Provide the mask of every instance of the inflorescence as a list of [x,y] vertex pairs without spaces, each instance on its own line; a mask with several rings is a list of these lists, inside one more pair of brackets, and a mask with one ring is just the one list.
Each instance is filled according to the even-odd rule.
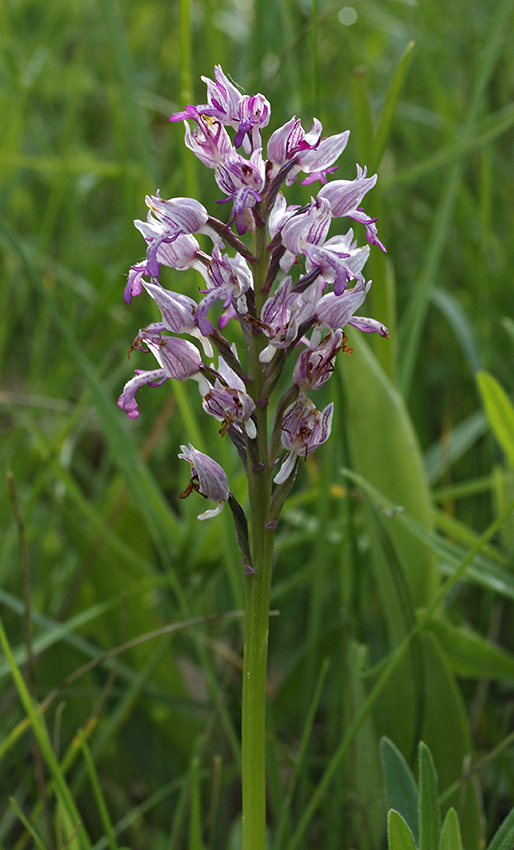
[[[316,119],[307,133],[295,116],[271,134],[263,157],[262,131],[270,121],[270,104],[262,94],[244,95],[216,65],[214,81],[205,78],[208,102],[171,115],[170,121],[184,120],[186,146],[213,172],[217,185],[226,197],[217,203],[232,203],[228,224],[212,217],[196,199],[181,197],[164,200],[158,194],[145,197],[149,209],[146,221],[134,221],[147,243],[146,259],[131,267],[124,295],[127,304],[144,289],[158,305],[162,320],[140,330],[131,348],[153,353],[159,367],[152,370],[138,370],[125,386],[117,404],[133,419],[139,415],[135,392],[144,385],[157,386],[169,379],[197,381],[204,410],[223,424],[219,432],[232,438],[246,468],[262,468],[263,452],[273,471],[275,487],[271,528],[295,477],[299,458],[305,458],[330,437],[333,403],[319,411],[306,393],[323,386],[332,374],[337,353],[348,350],[344,328],[346,324],[387,337],[388,331],[379,321],[355,315],[371,286],[362,273],[372,244],[385,251],[374,222],[359,205],[378,179],[358,166],[355,179],[326,181],[348,141],[349,131],[322,138],[322,124]],[[213,460],[190,445],[179,456],[191,464],[192,479],[182,498],[194,490],[216,502],[216,508],[200,515],[199,520],[215,515],[228,500],[239,526],[247,521],[230,493],[225,471]],[[296,358],[291,385],[277,403],[269,447],[260,445],[255,408],[267,406],[289,356]],[[193,268],[202,276],[199,300],[161,287],[159,276],[162,265],[178,270]],[[304,206],[288,205],[281,188],[291,186],[302,172],[302,184],[322,183],[319,192]],[[328,236],[333,218],[347,217],[365,227],[368,245],[358,246],[351,227],[345,235]],[[229,333],[235,322],[239,324],[247,351],[242,359]],[[248,366],[252,340],[258,339],[260,381],[255,383],[255,364]],[[252,251],[242,238],[248,232],[254,236],[259,231],[267,234],[260,256],[254,239]],[[213,244],[210,255],[201,249],[196,235],[205,234]],[[211,307],[220,300],[224,311],[214,325]],[[243,561],[249,570],[250,557],[243,545]],[[255,269],[260,266],[259,290],[255,285]],[[211,361],[217,349],[218,365]]]

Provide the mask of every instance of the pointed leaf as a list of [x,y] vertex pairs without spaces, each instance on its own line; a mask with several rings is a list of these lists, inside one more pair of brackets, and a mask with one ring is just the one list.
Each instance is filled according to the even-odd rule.
[[427,746],[421,741],[419,748],[419,775],[420,797],[420,850],[438,850],[440,826],[440,815],[438,799],[437,776],[431,753]]
[[417,850],[413,837],[408,825],[399,813],[394,810],[390,810],[388,818],[388,840],[389,850]]
[[[480,808],[475,785],[471,779],[464,781],[462,775],[463,765],[472,751],[468,717],[462,695],[448,663],[433,634],[428,632],[424,637],[425,666],[424,721],[422,736],[430,750],[437,768],[438,781],[440,789],[447,789],[459,782],[459,787],[447,800],[447,806],[457,806],[460,814],[465,850],[480,850]],[[440,836],[436,834],[436,847]]]
[[486,371],[477,372],[477,382],[488,419],[491,427],[507,458],[510,465],[514,466],[514,408],[505,391],[496,379]]
[[410,829],[416,842],[419,840],[419,816],[418,791],[414,777],[403,755],[391,740],[384,736],[381,741],[381,757],[386,789],[386,807],[399,813],[403,817]]
[[514,810],[513,808],[507,817],[497,831],[487,848],[487,850],[511,850],[514,845]]
[[439,846],[439,850],[462,850],[462,842],[460,833],[460,829],[458,817],[454,808],[452,806],[448,811],[442,827]]

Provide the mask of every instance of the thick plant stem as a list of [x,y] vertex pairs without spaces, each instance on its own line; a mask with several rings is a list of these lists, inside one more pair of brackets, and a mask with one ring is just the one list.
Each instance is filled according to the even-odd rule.
[[[267,408],[257,403],[261,398],[264,376],[258,357],[265,344],[265,339],[261,333],[256,333],[252,338],[250,354],[250,374],[252,381],[249,391],[257,404],[256,411],[258,438],[258,460],[249,457],[248,469],[252,554],[254,573],[246,576],[246,600],[242,719],[242,770],[243,850],[265,850],[266,801],[265,768],[265,710],[269,609],[272,559],[273,531],[265,527],[269,518],[271,490],[271,472],[268,461],[267,440]],[[265,227],[256,227],[255,244],[258,261],[253,269],[257,316],[260,312],[261,290],[266,275],[268,258],[265,249]]]

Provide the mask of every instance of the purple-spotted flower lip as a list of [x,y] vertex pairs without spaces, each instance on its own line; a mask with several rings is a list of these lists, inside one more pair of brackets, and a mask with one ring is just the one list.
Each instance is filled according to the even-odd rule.
[[181,445],[181,452],[178,457],[187,461],[191,468],[191,479],[185,491],[176,498],[186,498],[191,492],[196,491],[206,498],[211,499],[216,503],[216,508],[204,512],[198,516],[198,520],[204,520],[215,516],[220,513],[229,498],[230,494],[226,473],[220,465],[207,455],[196,449],[190,442],[189,446]]
[[333,361],[340,350],[345,348],[346,337],[340,328],[330,332],[314,349],[310,347],[301,352],[296,362],[293,374],[293,381],[302,393],[310,389],[317,389],[323,386],[330,377],[334,369]]
[[220,355],[217,377],[213,386],[209,387],[208,392],[203,395],[202,404],[203,409],[219,421],[225,423],[219,433],[225,434],[230,426],[234,425],[244,431],[250,439],[255,439],[257,435],[255,423],[251,417],[255,409],[255,401],[247,394],[244,382],[226,362]]
[[204,267],[199,269],[207,284],[207,289],[200,290],[204,296],[195,312],[195,319],[201,332],[206,336],[213,332],[213,327],[207,316],[208,311],[214,302],[221,300],[225,309],[235,306],[240,313],[247,313],[245,294],[252,286],[253,281],[251,272],[245,259],[238,254],[234,259],[225,253],[223,255],[218,245],[212,250],[211,261]]
[[265,166],[262,156],[262,148],[256,148],[248,159],[236,153],[215,167],[215,178],[218,186],[228,197],[217,202],[224,203],[232,199],[233,209],[229,224],[235,219],[237,232],[240,236],[244,234],[248,228],[244,213],[262,201],[262,193],[266,180]]
[[301,457],[306,458],[330,437],[334,404],[330,403],[322,412],[318,411],[312,401],[302,392],[294,403],[287,409],[283,419],[281,441],[287,453],[279,471],[273,480],[277,485],[285,482],[293,472],[298,458]]
[[288,276],[282,280],[274,294],[264,303],[261,315],[261,321],[263,325],[263,331],[269,338],[269,345],[262,350],[259,356],[260,362],[265,363],[270,361],[274,355],[277,348],[287,348],[296,339],[300,323],[308,320],[311,316],[313,307],[298,294],[292,290],[292,278]]

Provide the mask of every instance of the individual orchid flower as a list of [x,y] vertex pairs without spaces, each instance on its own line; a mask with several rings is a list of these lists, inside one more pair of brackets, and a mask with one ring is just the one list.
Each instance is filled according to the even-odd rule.
[[220,422],[224,423],[219,433],[225,435],[232,424],[242,426],[249,438],[253,441],[257,435],[255,424],[250,418],[255,408],[255,403],[249,395],[242,389],[224,385],[217,377],[214,386],[209,389],[202,399],[202,406],[204,410]]
[[150,212],[154,214],[158,220],[173,227],[178,232],[186,234],[192,234],[203,232],[208,222],[209,217],[207,211],[203,205],[195,199],[184,197],[180,197],[169,199],[161,199],[159,191],[154,195],[146,196],[145,200]]
[[221,123],[217,120],[199,115],[196,119],[199,127],[192,130],[186,120],[185,124],[185,145],[208,167],[214,169],[225,161],[236,152],[229,135]]
[[367,284],[363,279],[350,289],[346,289],[342,294],[329,293],[323,296],[316,305],[314,312],[316,323],[311,338],[311,347],[317,347],[321,339],[322,329],[336,330],[343,329],[346,324],[351,324],[360,329],[366,328],[366,332],[378,332],[381,336],[388,337],[387,328],[381,323],[366,319],[364,321],[359,317],[354,317],[354,314],[362,304],[371,286],[371,280]]
[[202,113],[212,115],[223,123],[234,127],[238,127],[240,106],[245,96],[240,91],[228,78],[224,73],[220,65],[214,67],[214,81],[205,76],[201,77],[202,81],[206,83],[207,89],[208,106],[199,107]]
[[207,337],[203,335],[198,326],[198,319],[196,315],[199,306],[194,299],[180,293],[172,292],[154,283],[143,282],[144,288],[153,299],[159,308],[163,322],[152,325],[152,330],[169,331],[175,334],[186,333],[195,337],[200,341],[207,357],[213,357],[213,349]]
[[147,259],[131,267],[124,293],[124,300],[129,305],[133,297],[141,294],[144,283],[144,275],[153,278],[158,278],[161,264],[179,270],[194,267],[198,268],[200,264],[197,259],[199,244],[193,235],[171,233],[161,224],[151,220],[149,215],[148,222],[134,221],[136,226],[144,236],[148,244]]
[[206,83],[208,104],[188,108],[190,112],[175,113],[169,120],[177,120],[194,117],[191,111],[193,109],[199,114],[213,117],[222,124],[232,127],[237,131],[234,144],[237,149],[243,143],[246,153],[250,153],[250,147],[255,148],[259,146],[259,140],[258,132],[269,123],[271,108],[267,99],[261,93],[253,96],[242,94],[238,89],[227,77],[219,65],[214,68],[214,81],[202,75],[202,80]]
[[220,433],[225,434],[230,426],[234,424],[243,428],[250,439],[254,439],[257,435],[255,424],[250,417],[255,409],[255,404],[251,397],[247,394],[245,385],[242,379],[228,366],[221,356],[219,360],[218,375],[213,386],[209,387],[208,392],[203,395],[202,404],[203,409],[219,421],[224,423]]
[[207,266],[200,269],[202,274],[208,285],[208,289],[203,291],[204,297],[197,308],[195,317],[201,332],[206,335],[212,332],[213,327],[207,316],[208,311],[215,301],[222,300],[224,309],[228,308],[232,305],[241,313],[246,313],[245,293],[252,287],[252,276],[246,260],[240,255],[234,258],[229,257],[228,254],[222,254],[219,246],[215,246],[212,252],[211,259]]
[[277,236],[288,219],[296,213],[300,205],[288,205],[285,197],[282,192],[278,192],[276,199],[269,214],[268,221],[269,234],[272,239]]
[[199,451],[190,443],[189,446],[181,445],[181,452],[178,457],[185,460],[190,464],[191,472],[191,478],[186,490],[178,496],[179,500],[185,498],[194,491],[207,498],[216,502],[216,508],[208,510],[197,516],[200,521],[211,518],[219,514],[231,495],[226,474],[222,467],[215,461],[207,455]]
[[131,350],[136,349],[152,352],[159,364],[159,369],[150,371],[136,370],[135,376],[126,383],[123,391],[118,400],[118,406],[125,411],[130,419],[139,417],[139,412],[135,397],[136,391],[145,385],[158,386],[169,378],[185,381],[192,377],[198,381],[201,391],[208,389],[208,382],[199,372],[203,364],[197,348],[191,343],[180,338],[165,336],[145,329],[140,332],[133,345]]
[[363,169],[357,164],[357,177],[354,181],[343,180],[333,181],[322,187],[317,198],[321,197],[329,201],[333,216],[338,217],[347,216],[365,224],[368,241],[372,244],[376,244],[382,251],[387,252],[384,246],[378,238],[375,225],[376,219],[369,218],[359,206],[365,194],[376,184],[377,174],[367,178],[367,168]]
[[350,134],[348,130],[344,132],[322,139],[314,149],[300,152],[296,159],[299,170],[310,175],[301,181],[303,185],[307,185],[319,180],[323,184],[327,184],[327,179],[326,175],[335,171],[338,167],[332,165],[339,157],[346,147]]
[[253,226],[252,220],[245,213],[257,204],[262,202],[262,191],[265,185],[266,175],[260,147],[252,152],[249,160],[238,154],[233,155],[215,168],[215,178],[219,188],[229,197],[217,203],[224,203],[233,200],[233,210],[229,224],[235,219],[238,234],[243,235],[249,227]]
[[184,234],[175,224],[154,218],[150,210],[146,221],[135,220],[134,224],[141,233],[148,244],[147,253],[147,273],[154,277],[158,276],[160,263],[176,269],[185,269],[194,262],[199,245],[194,236],[190,234]]
[[268,158],[272,165],[270,176],[274,177],[285,165],[290,164],[286,179],[286,185],[291,186],[300,171],[310,175],[301,182],[306,185],[319,179],[323,183],[327,183],[326,174],[334,171],[338,167],[332,165],[339,157],[346,147],[349,136],[349,130],[321,140],[322,125],[320,121],[315,118],[310,133],[305,133],[299,120],[294,117],[272,134],[267,146]]
[[286,481],[294,470],[298,458],[308,456],[330,437],[333,412],[333,403],[329,404],[322,412],[318,411],[312,401],[302,392],[294,403],[289,407],[284,416],[282,424],[282,445],[287,449],[287,454],[278,473],[274,478],[275,484],[280,484]]
[[351,228],[344,236],[337,235],[327,240],[321,245],[307,245],[303,248],[306,259],[306,271],[310,272],[313,268],[318,268],[325,282],[334,284],[334,293],[338,295],[344,291],[349,280],[362,278],[361,272],[368,258],[370,251],[369,246],[359,247],[353,239],[353,232]]
[[332,217],[330,204],[326,201],[311,198],[311,204],[305,209],[289,217],[284,224],[281,231],[281,240],[286,250],[284,257],[280,264],[283,271],[288,272],[298,256],[305,253],[308,245],[315,245],[322,244],[327,237]]
[[[322,124],[318,119],[314,118],[311,131],[306,134],[299,120],[294,115],[288,122],[274,132],[268,141],[267,148],[268,159],[271,164],[270,177],[274,178],[284,166],[294,161],[297,154],[304,150],[312,150],[319,143],[322,130]],[[292,185],[300,169],[296,169],[293,174],[289,173],[286,180],[286,185]]]
[[310,316],[312,309],[300,295],[292,291],[292,280],[289,275],[279,285],[274,295],[265,302],[261,315],[261,320],[263,324],[263,331],[269,338],[269,345],[260,352],[259,360],[264,363],[269,362],[274,355],[277,348],[286,348],[294,342],[298,334],[299,325],[301,321],[306,321]]
[[147,256],[147,273],[154,277],[158,276],[160,263],[176,269],[184,269],[195,265],[196,256],[200,246],[192,234],[197,233],[207,233],[216,244],[221,239],[208,224],[208,215],[203,205],[191,198],[183,198],[161,199],[159,193],[154,196],[146,196],[146,202],[149,209],[146,222],[138,220],[134,222],[148,243]]
[[340,350],[345,348],[345,337],[341,329],[332,330],[315,348],[310,347],[301,352],[296,362],[293,374],[293,382],[301,392],[322,387],[330,377],[334,369],[334,361],[337,354]]

